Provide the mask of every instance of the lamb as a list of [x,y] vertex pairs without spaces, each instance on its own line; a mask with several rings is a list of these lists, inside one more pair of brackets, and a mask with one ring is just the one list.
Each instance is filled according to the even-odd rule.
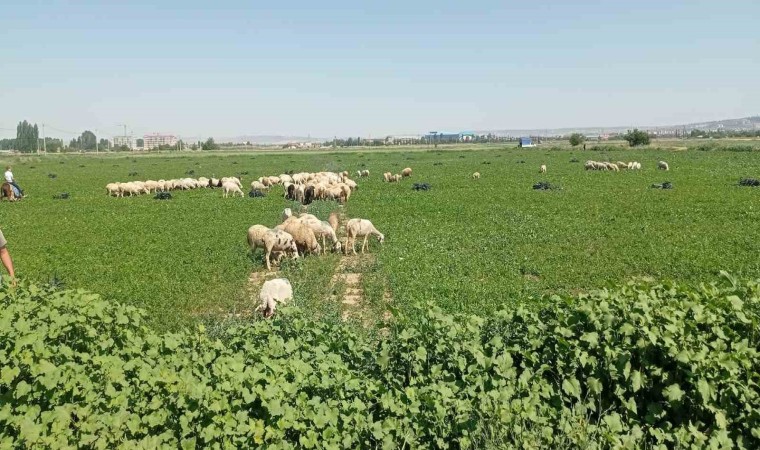
[[480,179],[480,173],[478,172],[476,172],[472,174],[472,178],[475,180]]
[[262,311],[263,316],[267,318],[271,317],[274,313],[277,303],[281,303],[285,305],[287,301],[292,300],[293,294],[292,287],[288,279],[281,278],[277,278],[265,282],[262,286],[259,296],[260,304],[255,311]]
[[404,168],[401,173],[402,177],[410,177],[412,174],[412,169],[408,167],[406,168]]
[[667,162],[663,161],[659,161],[658,164],[658,169],[669,171],[669,166]]
[[383,175],[384,180],[385,182],[389,182],[393,180],[391,180],[392,174],[389,172],[385,172]]
[[351,248],[354,255],[356,254],[355,247],[355,243],[356,237],[364,237],[364,238],[361,250],[363,254],[367,244],[367,239],[369,235],[373,235],[377,237],[380,244],[384,243],[384,235],[378,231],[370,221],[365,219],[350,219],[346,225],[346,236],[345,253],[348,254],[349,248],[349,241],[351,241]]
[[545,173],[547,172],[547,168],[546,165],[541,165],[539,171],[539,173]]
[[360,178],[361,177],[369,177],[370,173],[369,174],[369,170],[361,170],[357,172]]
[[242,197],[244,197],[244,194],[239,185],[231,181],[227,181],[222,184],[223,192],[223,197],[226,198],[228,197],[229,193],[232,193],[233,198],[237,192]]
[[275,227],[276,230],[281,230],[291,235],[300,253],[305,254],[307,251],[311,253],[317,254],[321,253],[321,248],[317,241],[315,234],[310,227],[303,223],[297,217],[290,217],[281,224]]
[[249,228],[247,237],[249,246],[251,247],[252,254],[258,246],[265,249],[265,259],[267,270],[271,270],[271,266],[270,257],[272,252],[291,252],[294,258],[298,258],[298,253],[297,248],[292,236],[283,231],[277,230],[272,230],[262,225],[254,225]]
[[585,170],[597,170],[598,166],[596,162],[591,160],[586,161],[586,162],[584,166]]

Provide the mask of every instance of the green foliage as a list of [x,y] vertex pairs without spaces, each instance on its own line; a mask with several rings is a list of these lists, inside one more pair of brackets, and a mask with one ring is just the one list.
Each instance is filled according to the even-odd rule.
[[570,144],[574,147],[582,144],[585,140],[585,136],[579,133],[572,133],[569,139]]
[[731,448],[760,447],[760,285],[755,281],[741,283],[727,276],[720,282],[693,288],[671,284],[650,285],[634,284],[571,298],[554,297],[543,310],[512,309],[484,317],[447,315],[436,307],[422,308],[414,319],[402,314],[390,326],[388,338],[370,341],[340,323],[318,321],[294,308],[280,310],[274,320],[242,323],[219,330],[220,339],[211,339],[204,329],[159,335],[144,326],[144,311],[110,302],[82,291],[59,291],[31,286],[0,290],[0,447],[157,447],[210,448],[264,446],[272,448],[399,448],[566,447],[577,448]]
[[623,139],[628,142],[629,146],[634,147],[636,146],[649,145],[650,141],[650,135],[645,131],[634,129],[635,130],[630,130],[624,135]]
[[213,138],[209,137],[206,142],[204,142],[202,146],[202,150],[215,150],[219,149],[219,146],[215,143]]
[[25,153],[36,152],[38,147],[39,132],[37,124],[33,125],[25,120],[18,123],[16,139],[14,143],[18,151]]

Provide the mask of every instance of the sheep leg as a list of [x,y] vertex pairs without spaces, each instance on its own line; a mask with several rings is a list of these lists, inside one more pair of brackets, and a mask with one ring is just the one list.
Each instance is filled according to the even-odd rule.
[[368,238],[369,235],[365,235],[364,238],[362,246],[362,253],[364,253],[367,246]]
[[271,247],[267,247],[265,258],[267,269],[267,270],[271,270],[270,256],[271,254],[272,249]]

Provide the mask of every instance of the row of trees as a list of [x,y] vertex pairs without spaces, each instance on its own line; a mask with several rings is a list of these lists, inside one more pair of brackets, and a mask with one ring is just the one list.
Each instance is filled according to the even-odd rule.
[[755,138],[760,137],[760,130],[724,130],[710,131],[695,129],[690,131],[689,137],[694,138],[713,138],[715,139],[739,137],[750,138]]
[[[644,145],[648,145],[650,142],[650,136],[646,131],[636,129],[632,130],[629,130],[622,138],[627,141],[631,147]],[[575,147],[584,143],[586,139],[585,136],[580,133],[574,133],[570,135],[569,140],[571,146]]]

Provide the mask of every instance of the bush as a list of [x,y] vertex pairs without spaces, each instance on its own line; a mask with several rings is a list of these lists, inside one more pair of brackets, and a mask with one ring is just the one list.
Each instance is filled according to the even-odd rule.
[[317,322],[293,307],[280,309],[275,318],[220,327],[214,339],[202,328],[159,336],[144,326],[145,311],[103,300],[86,292],[27,286],[0,290],[0,447],[170,447],[373,448],[425,447],[468,448],[494,446],[602,448],[617,447],[721,447],[758,448],[760,444],[760,332],[760,282],[740,283],[725,274],[721,281],[695,288],[670,284],[648,285],[630,283],[620,288],[583,294],[575,299],[554,297],[550,306],[537,311],[519,308],[485,317],[447,315],[431,305],[417,308],[410,316],[400,315],[389,327],[389,337],[374,342],[345,325]]
[[579,145],[582,144],[585,140],[585,136],[579,133],[573,133],[572,135],[571,133],[569,140],[570,144],[574,147]]
[[650,137],[647,132],[637,129],[633,129],[635,130],[630,130],[624,135],[623,139],[627,141],[631,147],[644,145],[648,145],[650,142]]

